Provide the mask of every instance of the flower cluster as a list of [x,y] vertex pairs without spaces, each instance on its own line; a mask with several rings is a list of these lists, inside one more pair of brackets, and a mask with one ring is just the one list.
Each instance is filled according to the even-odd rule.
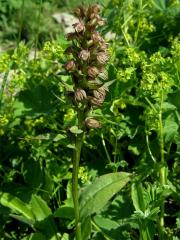
[[[73,43],[64,52],[70,56],[71,56],[69,60],[65,65],[66,71],[71,74],[74,85],[73,102],[76,105],[80,104],[86,107],[86,109],[90,109],[96,107],[100,107],[103,103],[105,99],[106,93],[108,89],[105,84],[108,79],[108,74],[105,68],[105,64],[106,64],[108,60],[107,45],[105,41],[96,29],[97,27],[105,24],[105,21],[99,16],[100,8],[98,5],[94,5],[90,6],[81,6],[75,9],[74,12],[75,16],[80,20],[77,23],[73,24],[74,32],[68,34],[66,38]],[[90,118],[85,121],[86,126],[90,128],[97,128],[101,126],[94,118]]]

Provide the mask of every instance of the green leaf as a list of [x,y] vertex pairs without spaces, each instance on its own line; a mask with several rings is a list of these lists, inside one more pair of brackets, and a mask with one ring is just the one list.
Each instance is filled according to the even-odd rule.
[[166,4],[165,0],[156,0],[152,1],[152,2],[154,6],[155,7],[159,10],[164,11],[166,8]]
[[171,112],[176,110],[177,108],[175,105],[167,102],[163,102],[162,107],[162,111],[163,113],[167,112]]
[[77,134],[81,134],[83,131],[76,126],[73,126],[69,129],[72,133]]
[[66,232],[65,235],[64,233],[61,240],[69,240],[69,236]]
[[26,183],[33,188],[37,188],[42,184],[43,180],[43,175],[42,171],[40,167],[40,163],[39,161],[35,161],[32,159],[28,159],[28,160],[23,162],[22,167],[23,176]]
[[[53,107],[53,96],[50,90],[46,87],[42,85],[37,85],[36,87],[30,90],[25,90],[20,92],[18,98],[17,102],[18,101],[22,103],[22,108],[24,107],[26,110],[25,114],[32,115],[42,114],[44,113],[46,114],[50,112]],[[19,110],[15,108],[15,112]]]
[[72,220],[74,219],[74,209],[72,207],[66,206],[62,206],[56,210],[54,214],[54,217],[66,218]]
[[121,190],[130,179],[130,174],[125,172],[119,172],[115,173],[105,174],[97,179],[90,185],[86,187],[83,191],[80,196],[80,215],[81,219],[83,219],[92,214],[95,213],[99,212],[114,195]]
[[88,216],[88,217],[83,220],[85,221],[83,221],[81,226],[82,232],[82,239],[84,240],[88,240],[91,233],[91,217]]
[[33,221],[26,218],[21,215],[11,214],[10,215],[10,216],[16,219],[21,222],[25,223],[31,226],[33,225]]
[[107,218],[105,218],[99,215],[98,215],[94,217],[94,220],[97,225],[102,228],[108,230],[116,229],[121,226],[117,223],[117,222]]
[[48,216],[52,214],[51,210],[46,203],[41,197],[36,195],[32,195],[32,197],[30,203],[31,208],[37,221],[39,221],[43,220],[48,217]]
[[29,208],[27,204],[22,201],[18,198],[8,193],[0,193],[0,203],[4,206],[9,208],[13,211],[23,215],[24,217],[33,222],[34,222],[34,216],[32,212]]
[[34,233],[30,234],[30,235],[23,238],[22,240],[47,240],[47,239],[43,234],[39,233]]
[[175,117],[173,113],[171,114],[165,119],[164,123],[164,127],[163,131],[166,144],[168,142],[174,141],[173,140],[178,133],[179,124],[177,123],[176,122],[176,115]]
[[144,197],[143,188],[141,183],[133,183],[131,189],[131,195],[134,207],[135,207],[136,211],[140,210],[140,211],[144,212],[146,209]]
[[31,208],[33,213],[35,217],[37,222],[36,227],[41,230],[43,234],[47,236],[49,240],[57,240],[56,234],[57,232],[56,226],[53,218],[52,215],[51,209],[49,208],[47,204],[41,197],[36,195],[32,195],[32,197],[30,203]]

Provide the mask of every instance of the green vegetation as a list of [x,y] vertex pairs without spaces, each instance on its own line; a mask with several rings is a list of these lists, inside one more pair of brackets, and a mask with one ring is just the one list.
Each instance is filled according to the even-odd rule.
[[[101,122],[103,127],[86,131],[81,152],[80,165],[78,172],[78,210],[82,240],[165,240],[176,240],[180,239],[180,125],[180,0],[104,0],[97,2],[102,4],[102,15],[106,20],[106,24],[98,29],[107,41],[110,59],[107,64],[109,88],[103,105],[93,110],[90,116]],[[70,44],[64,35],[63,27],[52,18],[54,12],[72,12],[72,8],[89,1],[23,0],[0,0],[0,7],[0,240],[66,240],[81,239],[75,236],[76,224],[74,210],[72,186],[72,176],[73,168],[72,155],[75,150],[75,141],[82,133],[82,126],[78,125],[76,113],[77,109],[70,100],[68,93],[73,91],[72,79],[64,67],[69,58],[64,52]]]

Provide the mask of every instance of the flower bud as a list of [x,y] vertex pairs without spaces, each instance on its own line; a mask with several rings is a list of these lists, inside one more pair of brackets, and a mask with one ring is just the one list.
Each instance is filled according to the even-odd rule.
[[90,52],[87,50],[81,50],[78,56],[79,58],[85,61],[90,57]]
[[88,67],[88,76],[92,78],[96,78],[96,77],[99,73],[99,71],[96,67],[92,66],[93,67]]
[[74,95],[75,99],[75,101],[80,102],[81,102],[86,99],[87,99],[87,96],[85,90],[84,90],[81,88],[77,88]]
[[89,97],[89,101],[92,106],[100,107],[104,101],[104,99],[100,98],[93,97]]
[[102,42],[103,39],[98,32],[94,32],[91,36],[91,40],[92,39],[94,43],[98,43]]
[[94,14],[98,14],[100,11],[100,6],[97,4],[94,5],[90,8],[93,10],[91,10]]
[[71,60],[65,64],[65,68],[67,71],[71,71],[75,70],[75,68],[76,66],[74,61],[72,60]]
[[[100,51],[106,51],[108,46],[107,42],[106,44],[105,41],[102,41],[99,47],[100,49]],[[104,39],[103,38],[103,40],[104,40]]]
[[96,14],[92,13],[91,12],[89,17],[92,21],[92,19],[96,18]]
[[106,25],[105,24],[105,20],[103,19],[98,15],[96,17],[97,24],[100,26]]
[[85,121],[86,128],[87,127],[91,129],[94,128],[101,128],[101,123],[97,120],[93,118],[86,118]]
[[103,64],[103,65],[107,62],[109,58],[106,52],[99,52],[97,56],[97,59],[99,64]]
[[75,8],[73,12],[75,16],[76,16],[80,18],[82,17],[81,10],[81,8],[77,7],[79,8]]
[[104,101],[106,95],[106,91],[104,87],[103,86],[93,91],[93,94],[95,98],[100,99],[102,100],[100,101]]
[[97,21],[98,22],[96,18],[92,18],[88,23],[87,25],[88,29],[92,30],[91,31],[95,29],[97,25]]
[[73,26],[76,32],[79,33],[84,31],[85,29],[85,27],[83,23],[82,22],[78,22],[74,24],[73,25]]

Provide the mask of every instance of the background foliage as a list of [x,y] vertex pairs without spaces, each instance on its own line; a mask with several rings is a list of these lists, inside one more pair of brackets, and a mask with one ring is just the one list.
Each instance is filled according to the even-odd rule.
[[[180,21],[180,4],[178,0],[135,0],[113,1],[101,1],[104,7],[103,14],[108,21],[102,32],[107,37],[111,33],[109,41],[109,50],[111,58],[108,66],[109,80],[114,81],[110,88],[107,98],[101,110],[94,111],[94,115],[100,119],[103,124],[103,128],[97,131],[90,130],[84,143],[79,174],[79,181],[82,191],[82,199],[84,188],[92,194],[89,188],[99,175],[122,171],[131,173],[129,182],[101,210],[101,206],[90,213],[88,207],[83,211],[86,218],[85,236],[83,240],[88,236],[86,232],[87,223],[91,222],[92,227],[90,239],[122,239],[158,239],[159,232],[158,221],[161,217],[162,207],[164,203],[164,218],[165,222],[164,239],[176,240],[180,239],[180,213],[179,209],[180,197],[180,169],[179,165],[180,147],[180,39],[179,31]],[[0,5],[0,42],[3,49],[0,58],[1,89],[0,94],[0,229],[0,239],[61,239],[66,240],[74,238],[73,228],[74,220],[71,191],[71,172],[72,168],[71,157],[73,145],[68,129],[75,124],[76,118],[74,110],[63,91],[70,88],[70,78],[64,74],[63,65],[65,61],[64,50],[68,44],[65,38],[61,27],[53,20],[52,15],[55,11],[69,11],[76,5],[78,1],[52,1],[13,0],[7,1],[1,0]],[[105,198],[99,190],[92,185],[99,198]],[[108,175],[112,185],[114,180]],[[161,177],[163,171],[165,176]]]

